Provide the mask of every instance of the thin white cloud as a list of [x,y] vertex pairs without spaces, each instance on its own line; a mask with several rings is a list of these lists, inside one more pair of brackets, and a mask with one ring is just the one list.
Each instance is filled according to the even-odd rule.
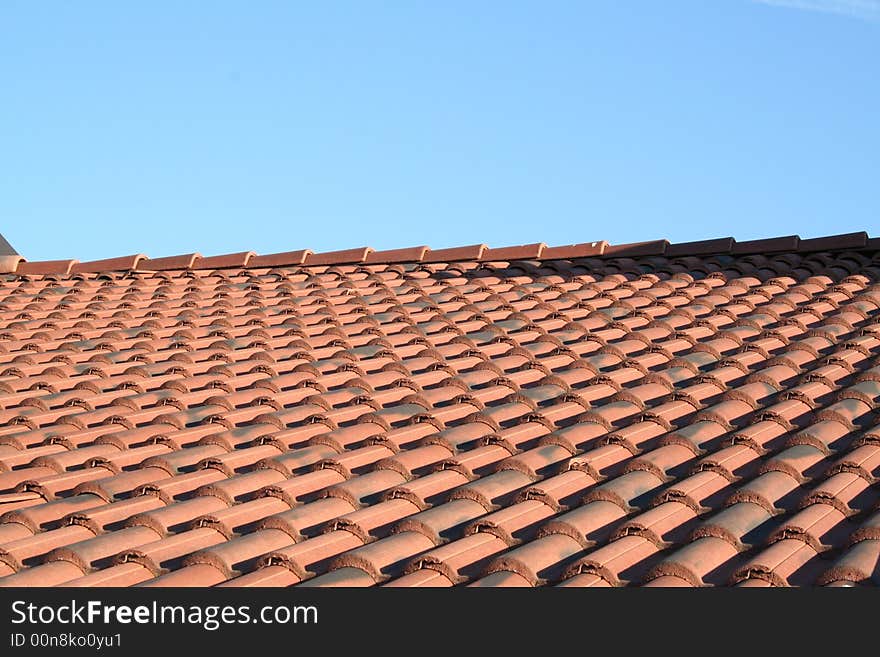
[[752,0],[760,4],[795,9],[844,15],[854,18],[871,21],[880,21],[880,0]]

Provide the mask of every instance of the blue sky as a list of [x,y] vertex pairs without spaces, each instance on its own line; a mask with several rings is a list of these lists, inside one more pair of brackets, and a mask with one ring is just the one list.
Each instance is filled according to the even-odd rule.
[[0,12],[0,232],[30,260],[62,258],[90,259],[142,252],[155,257],[197,251],[207,255],[249,250],[266,253],[303,248],[319,251],[369,245],[378,249],[423,244],[439,247],[484,242],[497,246],[535,242],[561,244],[602,239],[617,243],[665,237],[677,241],[732,235],[741,239],[797,233],[804,237],[859,230],[880,234],[880,0],[663,0],[319,2],[37,2],[5,0]]

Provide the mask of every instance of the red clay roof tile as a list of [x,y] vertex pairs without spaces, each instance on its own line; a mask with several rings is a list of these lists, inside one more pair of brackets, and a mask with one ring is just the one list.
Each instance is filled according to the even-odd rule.
[[192,253],[174,256],[169,256],[158,258],[148,258],[140,261],[139,265],[141,269],[149,271],[163,271],[193,268],[201,257],[199,253]]
[[535,259],[541,257],[542,252],[546,245],[543,243],[538,243],[519,246],[514,246],[485,249],[479,259],[484,261],[503,260]]
[[827,250],[848,249],[858,249],[867,246],[868,236],[866,232],[863,231],[817,238],[805,239],[800,240],[798,247],[799,252],[811,252]]
[[137,269],[140,262],[146,259],[146,255],[141,254],[84,262],[79,262],[73,265],[71,269],[71,273],[95,273],[111,271],[124,271]]
[[731,253],[739,255],[758,254],[763,254],[790,251],[797,251],[801,239],[797,235],[774,238],[752,240],[734,243],[731,249]]
[[689,242],[668,244],[664,254],[670,257],[683,256],[694,256],[714,254],[727,253],[731,251],[735,244],[734,238],[729,237]]
[[72,267],[79,261],[73,260],[58,260],[54,261],[41,261],[31,262],[23,261],[18,263],[15,273],[25,275],[34,275],[57,274],[65,276],[70,274]]
[[485,244],[449,248],[436,250],[430,250],[423,256],[422,261],[429,263],[436,263],[451,262],[463,260],[480,260],[484,251],[488,248]]
[[545,247],[540,254],[543,259],[565,259],[578,258],[602,255],[609,244],[605,241],[597,241],[563,246]]
[[604,250],[605,255],[620,257],[633,257],[655,255],[663,255],[669,244],[668,240],[655,240],[619,245],[609,244]]
[[304,264],[310,266],[361,263],[374,250],[368,246],[359,248],[328,252],[316,253],[311,253],[306,256]]
[[383,263],[387,264],[413,262],[421,262],[426,253],[430,250],[428,246],[416,246],[406,248],[378,251],[372,251],[366,255],[364,262],[369,263]]
[[25,261],[23,257],[16,255],[0,255],[0,274],[7,273],[11,273],[16,271],[19,264]]
[[276,267],[302,265],[308,256],[312,254],[311,250],[306,249],[281,253],[265,255],[256,255],[251,257],[249,261],[249,265],[254,268],[269,267]]
[[320,254],[298,251],[258,257],[249,252],[201,258],[196,254],[151,260],[136,256],[89,262],[16,262],[15,271],[0,275],[0,586],[136,586],[376,586],[710,586],[874,584],[880,546],[876,483],[880,468],[876,414],[880,397],[880,275],[875,242],[856,234],[809,241],[790,237],[736,243],[730,238],[674,245],[661,241],[614,247],[602,242],[556,247],[539,244],[488,250],[484,245],[431,251],[424,247],[377,252],[366,248]]
[[240,267],[244,267],[248,266],[249,260],[256,254],[251,251],[206,257],[202,257],[198,262],[199,269],[216,269]]

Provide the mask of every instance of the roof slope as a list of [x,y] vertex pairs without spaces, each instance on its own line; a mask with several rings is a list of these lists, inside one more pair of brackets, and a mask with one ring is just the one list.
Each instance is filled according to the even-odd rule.
[[137,255],[89,265],[15,262],[0,281],[0,586],[153,586],[410,586],[829,585],[877,583],[880,546],[877,477],[880,473],[880,250],[864,233],[815,241],[787,237],[755,244],[724,240],[678,245],[526,247],[432,251],[424,247],[375,255],[368,249],[345,252],[150,259]]

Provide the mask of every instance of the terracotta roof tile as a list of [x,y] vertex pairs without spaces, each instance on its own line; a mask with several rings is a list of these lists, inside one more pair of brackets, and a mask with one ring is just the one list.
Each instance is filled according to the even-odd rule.
[[428,246],[418,246],[406,248],[378,251],[371,251],[365,257],[364,262],[389,264],[394,263],[419,262],[423,259],[426,253],[430,250]]
[[496,248],[489,248],[485,249],[480,257],[481,260],[491,261],[496,260],[511,260],[540,258],[543,250],[546,245],[542,243]]
[[799,248],[800,239],[797,235],[774,238],[752,240],[734,243],[731,249],[731,253],[740,255],[749,254],[762,254],[791,251],[795,251]]
[[880,545],[877,480],[880,475],[880,273],[875,242],[859,233],[808,241],[792,237],[736,242],[731,238],[669,245],[665,240],[618,246],[598,242],[561,246],[358,249],[319,254],[301,251],[262,256],[248,252],[203,258],[195,254],[152,260],[134,256],[82,263],[16,261],[0,280],[0,585],[11,586],[775,586],[875,584]]
[[199,269],[215,269],[239,267],[246,267],[255,253],[251,251],[206,257],[202,257],[198,262]]
[[11,273],[16,271],[19,265],[25,261],[23,257],[12,254],[8,255],[4,254],[0,254],[0,274],[7,273]]
[[359,263],[363,262],[373,249],[369,247],[363,247],[354,249],[317,253],[309,253],[305,259],[304,264],[311,266]]
[[801,239],[797,250],[804,252],[810,252],[834,249],[857,249],[867,246],[868,236],[866,232],[856,232],[852,233],[844,234],[808,239]]
[[124,271],[137,269],[140,262],[146,259],[146,255],[141,254],[136,255],[77,263],[71,268],[71,273],[92,273],[112,271]]
[[566,259],[602,255],[609,244],[604,241],[598,241],[562,246],[544,247],[541,253],[541,257],[545,259]]
[[631,257],[655,255],[662,255],[670,243],[666,240],[655,240],[649,241],[618,245],[611,244],[606,247],[604,251],[605,254],[620,257]]
[[256,268],[263,267],[275,267],[299,265],[303,264],[305,260],[312,252],[307,249],[301,250],[267,255],[255,255],[250,258],[249,265]]
[[476,261],[481,259],[483,253],[488,247],[482,243],[477,245],[457,247],[435,250],[430,250],[423,256],[422,261],[432,263],[436,263],[451,262],[461,260],[472,260]]
[[193,268],[201,257],[199,253],[190,253],[181,255],[156,258],[147,258],[139,262],[140,269],[150,271],[163,271],[185,269],[189,269]]
[[671,257],[685,255],[703,255],[723,253],[729,253],[735,244],[735,240],[731,237],[683,243],[675,243],[668,245],[664,254]]
[[17,267],[14,271],[18,274],[25,275],[34,275],[57,274],[66,276],[70,273],[72,268],[78,261],[74,260],[58,260],[54,261],[43,261],[31,262],[23,261],[19,262]]

